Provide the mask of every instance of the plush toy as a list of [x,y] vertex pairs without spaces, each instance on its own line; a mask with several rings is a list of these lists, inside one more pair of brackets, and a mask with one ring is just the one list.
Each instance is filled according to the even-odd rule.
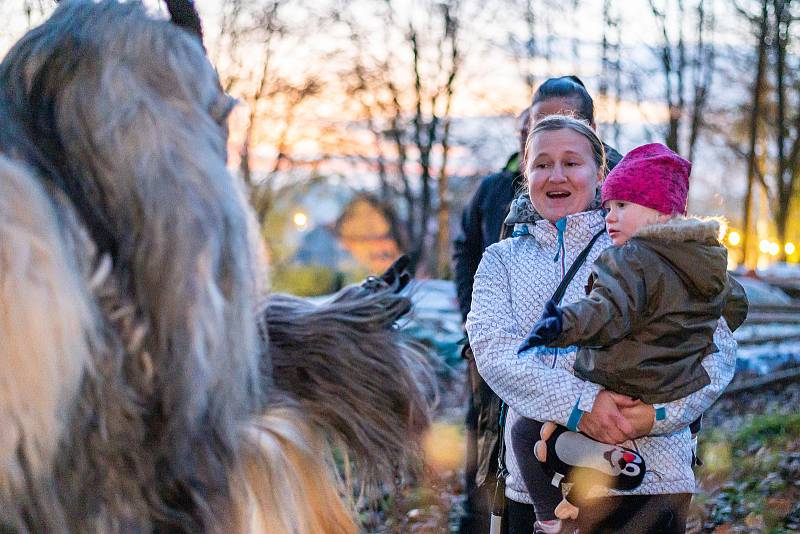
[[644,460],[637,451],[618,445],[605,444],[594,440],[580,433],[570,431],[564,427],[548,421],[542,427],[540,434],[541,440],[536,443],[534,451],[537,459],[542,463],[546,473],[553,476],[552,485],[561,488],[566,496],[554,512],[559,519],[577,519],[579,509],[574,505],[586,498],[592,488],[603,487],[619,490],[631,490],[639,486],[643,479],[646,469]]

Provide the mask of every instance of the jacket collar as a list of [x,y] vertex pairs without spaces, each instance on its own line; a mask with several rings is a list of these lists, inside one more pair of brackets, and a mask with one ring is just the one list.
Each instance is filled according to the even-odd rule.
[[[560,225],[563,230],[562,234],[567,244],[572,240],[568,237],[578,232],[584,233],[587,229],[592,235],[605,228],[604,213],[600,210],[589,210],[566,216]],[[555,224],[541,218],[531,223],[520,223],[515,226],[515,235],[531,235],[544,247],[555,247],[559,242],[559,228]]]

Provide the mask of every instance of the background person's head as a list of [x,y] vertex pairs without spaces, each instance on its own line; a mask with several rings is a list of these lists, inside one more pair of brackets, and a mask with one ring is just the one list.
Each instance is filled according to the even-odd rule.
[[524,156],[525,151],[525,147],[529,133],[530,119],[530,108],[526,108],[517,116],[517,127],[519,135],[520,147],[520,156]]
[[605,151],[602,143],[588,123],[568,116],[554,115],[543,119],[534,125],[527,139],[524,162],[524,170],[533,207],[542,217],[554,223],[562,217],[587,210],[597,194],[597,189],[605,171]]
[[534,125],[549,115],[567,115],[585,121],[594,129],[596,129],[594,115],[594,103],[583,83],[577,76],[564,76],[557,78],[551,78],[542,83],[537,89],[533,97],[531,107],[531,121]]
[[615,245],[621,245],[631,237],[643,226],[665,221],[676,215],[684,215],[686,211],[691,163],[662,144],[654,143],[638,147],[629,152],[609,174],[602,185],[602,201],[608,212],[606,219],[609,234]]

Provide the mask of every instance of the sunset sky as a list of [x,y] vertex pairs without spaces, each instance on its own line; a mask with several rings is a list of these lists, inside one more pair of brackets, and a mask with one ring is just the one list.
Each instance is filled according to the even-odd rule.
[[[522,19],[523,0],[463,1],[459,46],[465,60],[458,75],[451,113],[454,120],[454,135],[464,137],[472,148],[454,146],[449,171],[458,174],[484,173],[497,167],[516,146],[512,117],[528,103],[531,91],[523,76],[527,71],[539,82],[550,76],[578,74],[592,93],[597,94],[603,2],[599,0],[575,1],[576,9],[562,9],[563,2],[549,0],[537,1],[536,44],[539,58],[521,61],[514,57],[512,39],[527,36]],[[342,69],[354,56],[348,28],[335,19],[337,5],[344,6],[361,27],[372,58],[383,58],[396,53],[401,71],[408,62],[408,52],[403,46],[403,36],[375,16],[375,1],[291,0],[281,7],[281,17],[288,30],[270,44],[269,79],[296,85],[315,75],[325,84],[321,92],[305,100],[287,120],[287,106],[279,87],[273,87],[274,94],[257,111],[258,119],[254,134],[254,166],[258,169],[270,169],[280,138],[299,161],[325,157],[327,171],[368,175],[371,170],[353,159],[374,155],[375,145],[368,132],[357,125],[365,117],[341,84]],[[668,113],[660,99],[664,84],[657,70],[658,59],[652,48],[661,39],[646,0],[614,2],[625,7],[620,15],[623,67],[628,85],[636,84],[637,98],[628,90],[615,113],[624,132],[619,148],[625,151],[640,143],[654,140]],[[242,101],[232,117],[232,165],[252,108],[248,98],[263,66],[264,42],[242,40],[236,51],[238,80],[231,92]],[[706,204],[715,193],[713,207],[724,209],[728,196],[741,194],[740,179],[720,195],[718,186],[723,175],[730,177],[729,159],[710,144],[703,149],[704,161],[694,167],[699,180],[692,193]],[[198,0],[198,6],[203,17],[207,47],[224,80],[233,71],[230,51],[225,49],[228,35],[220,36],[223,0]],[[748,32],[727,1],[715,1],[717,20],[715,38],[718,48],[750,48]],[[29,22],[17,1],[0,3],[0,14],[7,22],[0,30],[0,47],[4,50],[23,34]],[[396,27],[405,27],[411,22],[425,28],[425,0],[395,1]],[[611,119],[613,103],[597,99],[598,123]],[[50,12],[51,0],[33,0],[34,12],[30,22],[41,20],[40,11]],[[677,1],[661,2],[673,23]],[[144,1],[151,9],[160,9],[157,0]],[[413,103],[409,97],[401,103],[410,113]],[[674,24],[667,29],[673,39],[679,30]],[[406,73],[398,71],[397,80],[408,82]],[[260,5],[259,0],[250,0],[248,7]],[[715,81],[721,88],[725,80]]]

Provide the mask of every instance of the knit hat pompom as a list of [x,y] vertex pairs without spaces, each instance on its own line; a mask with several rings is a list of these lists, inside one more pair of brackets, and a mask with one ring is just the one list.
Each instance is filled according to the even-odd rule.
[[685,214],[686,211],[691,163],[660,143],[654,143],[641,146],[629,151],[607,176],[603,182],[601,191],[603,204],[611,200],[619,200],[631,202],[654,209],[667,215]]

